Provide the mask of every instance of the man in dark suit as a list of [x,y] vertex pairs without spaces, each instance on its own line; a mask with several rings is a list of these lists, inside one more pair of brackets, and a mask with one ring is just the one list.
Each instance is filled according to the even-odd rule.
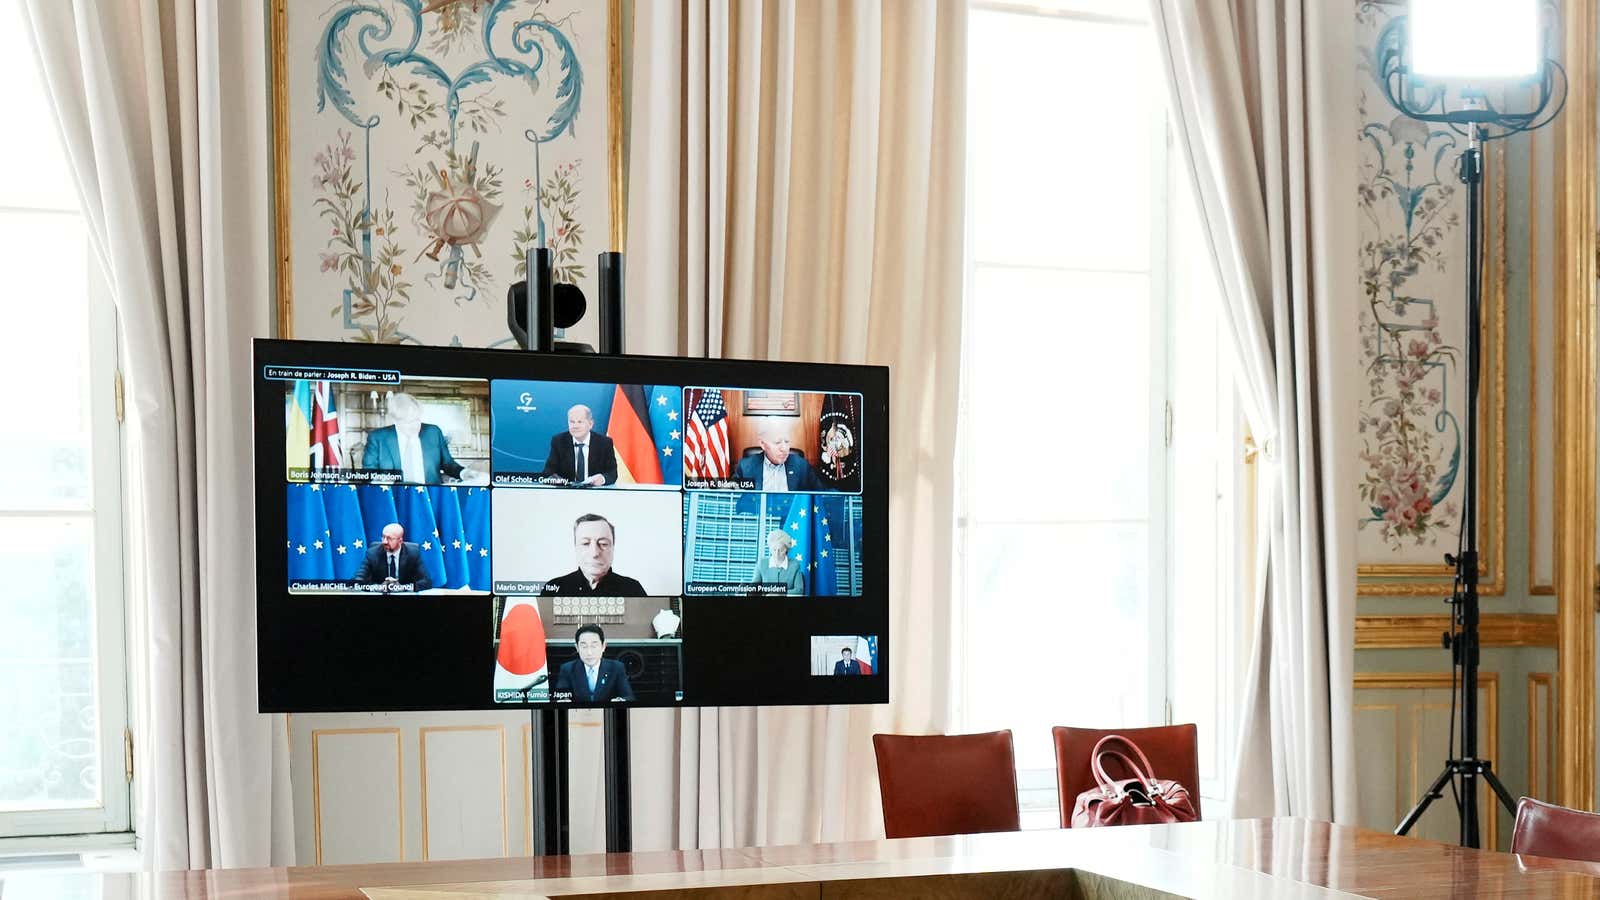
[[425,591],[432,587],[431,580],[423,564],[418,545],[412,542],[404,542],[404,529],[399,523],[391,523],[383,528],[381,545],[369,548],[355,577],[356,581],[363,584],[383,584],[386,589],[401,585],[411,585],[415,591]]
[[579,404],[569,409],[567,418],[568,430],[552,437],[549,453],[541,475],[558,477],[568,484],[598,486],[614,484],[617,479],[618,467],[613,442],[608,436],[593,431],[594,421],[591,410],[587,406]]
[[613,572],[612,565],[615,547],[615,528],[605,517],[590,513],[579,517],[574,524],[574,542],[578,565],[578,570],[545,582],[544,593],[567,596],[587,594],[608,597],[646,597],[647,593],[639,581]]
[[835,663],[833,672],[834,676],[845,675],[862,675],[860,662],[853,658],[853,651],[848,647],[844,647],[841,652],[842,658]]
[[753,481],[756,490],[771,492],[800,491],[812,492],[826,490],[803,457],[790,452],[793,422],[786,423],[773,416],[762,421],[757,437],[763,453],[741,459],[736,468],[736,477]]
[[571,701],[579,703],[603,703],[615,700],[631,701],[635,699],[623,665],[620,661],[603,658],[605,647],[605,636],[600,626],[586,623],[577,630],[575,642],[579,658],[567,662],[560,667],[552,690],[558,694],[570,692]]
[[464,469],[450,454],[446,437],[438,426],[421,422],[421,405],[407,393],[394,393],[389,400],[389,411],[393,424],[368,432],[362,459],[362,469],[400,471],[404,482],[415,484],[441,484],[443,476],[455,479],[462,479]]

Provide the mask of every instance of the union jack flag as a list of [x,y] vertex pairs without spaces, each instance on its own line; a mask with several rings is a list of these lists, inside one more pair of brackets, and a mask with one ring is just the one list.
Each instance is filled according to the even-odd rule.
[[728,445],[727,412],[721,390],[696,388],[690,390],[686,407],[692,410],[685,428],[683,457],[685,478],[728,478],[730,474],[730,459]]
[[343,462],[342,444],[335,398],[331,381],[318,381],[313,384],[312,399],[310,465],[313,470],[342,467]]

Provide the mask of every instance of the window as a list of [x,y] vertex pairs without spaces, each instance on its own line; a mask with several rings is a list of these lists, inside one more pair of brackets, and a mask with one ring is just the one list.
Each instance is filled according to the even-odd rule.
[[1238,439],[1229,364],[1219,353],[1214,281],[1181,159],[1168,149],[1165,89],[1151,29],[1128,6],[1067,1],[1050,6],[974,5],[969,31],[969,223],[960,515],[963,650],[958,721],[968,730],[1013,729],[1026,824],[1054,826],[1056,803],[1051,725],[1110,727],[1196,721],[1201,730],[1202,795],[1217,797],[1232,727],[1220,713],[1231,696],[1231,671],[1221,668],[1234,620],[1233,508]]
[[7,275],[4,328],[0,328],[0,378],[9,388],[10,411],[0,421],[0,568],[9,576],[0,609],[0,822],[0,837],[128,830],[128,787],[124,776],[123,741],[126,718],[121,540],[120,436],[116,410],[114,317],[91,254],[85,224],[18,3],[0,7],[0,63],[8,89],[0,97],[0,112],[18,137],[0,149],[8,179],[0,180],[0,260]]

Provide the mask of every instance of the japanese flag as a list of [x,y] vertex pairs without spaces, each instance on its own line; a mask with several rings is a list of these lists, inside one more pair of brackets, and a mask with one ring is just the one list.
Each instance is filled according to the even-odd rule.
[[494,702],[541,702],[548,699],[549,680],[546,656],[546,636],[535,597],[508,597],[502,615],[494,684]]

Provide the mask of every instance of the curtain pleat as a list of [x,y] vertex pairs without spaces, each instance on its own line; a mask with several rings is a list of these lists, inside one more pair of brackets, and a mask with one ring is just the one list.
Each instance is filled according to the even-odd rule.
[[[633,48],[633,110],[629,167],[628,295],[653,298],[629,316],[628,346],[636,352],[879,364],[891,366],[890,558],[889,565],[895,662],[891,706],[641,711],[636,727],[642,740],[676,746],[671,758],[635,759],[635,778],[673,784],[666,800],[636,792],[636,847],[721,847],[865,838],[883,834],[871,733],[944,731],[949,722],[954,452],[963,280],[966,8],[961,2],[806,2],[689,0],[636,6],[635,32],[654,38]],[[677,297],[659,298],[664,286],[677,286]]]
[[26,0],[23,5],[79,192],[95,254],[117,305],[128,403],[128,536],[130,691],[136,728],[137,800],[134,818],[148,865],[162,869],[266,865],[293,861],[285,721],[256,713],[251,403],[250,338],[271,332],[270,151],[264,6],[209,0]]
[[1294,0],[1153,0],[1152,11],[1172,102],[1177,143],[1190,168],[1217,277],[1245,415],[1258,446],[1258,564],[1249,612],[1255,642],[1249,651],[1230,794],[1238,816],[1292,816],[1355,823],[1352,684],[1355,583],[1355,433],[1349,425],[1357,373],[1356,185],[1353,12],[1346,6]]

